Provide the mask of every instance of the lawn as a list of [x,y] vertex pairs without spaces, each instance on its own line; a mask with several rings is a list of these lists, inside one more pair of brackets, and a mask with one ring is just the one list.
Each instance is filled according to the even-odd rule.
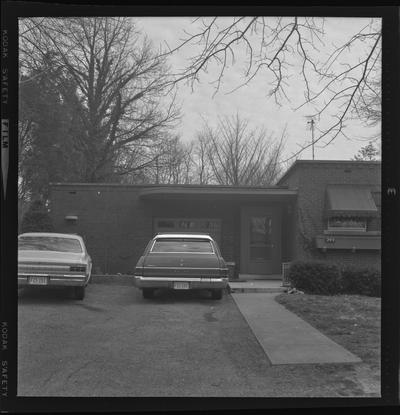
[[339,344],[358,356],[378,375],[380,370],[380,345],[381,339],[380,335],[381,323],[381,298],[352,295],[327,296],[317,295],[309,295],[281,294],[276,297],[276,301],[281,304]]
[[332,379],[333,385],[339,381],[333,376],[335,372],[339,379],[346,383],[346,389],[350,396],[358,396],[358,387],[362,389],[364,396],[380,396],[380,380],[381,302],[380,298],[355,295],[342,295],[334,296],[282,294],[275,298],[281,304],[339,344],[362,359],[363,363],[354,365],[346,370],[344,364],[342,369],[337,369],[332,372]]

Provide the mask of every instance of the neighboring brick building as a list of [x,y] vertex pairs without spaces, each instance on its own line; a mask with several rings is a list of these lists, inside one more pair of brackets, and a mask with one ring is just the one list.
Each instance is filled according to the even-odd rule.
[[[132,273],[134,267],[150,238],[157,232],[177,231],[208,232],[218,241],[225,259],[236,264],[237,272],[242,275],[261,275],[267,278],[276,278],[281,272],[282,263],[305,258],[323,258],[334,261],[368,264],[380,267],[380,233],[379,214],[380,162],[365,162],[297,161],[273,187],[242,187],[187,185],[133,185],[68,183],[51,185],[51,213],[56,232],[78,233],[83,236],[93,260],[95,273]],[[351,195],[357,195],[348,207],[345,200],[349,187]],[[367,196],[372,190],[376,202]],[[353,229],[342,228],[350,223]],[[338,219],[348,217],[347,223]]]
[[293,259],[313,259],[326,260],[342,264],[352,264],[356,266],[372,266],[380,268],[380,235],[381,163],[374,161],[305,161],[296,162],[279,180],[278,185],[286,185],[290,189],[297,190],[297,198],[295,208],[295,214],[292,225],[295,229],[295,236],[292,246]]

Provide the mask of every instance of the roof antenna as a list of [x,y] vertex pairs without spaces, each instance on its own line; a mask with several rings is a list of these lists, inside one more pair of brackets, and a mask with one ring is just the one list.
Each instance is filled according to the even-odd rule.
[[309,118],[309,121],[307,121],[307,124],[311,125],[310,126],[312,137],[312,144],[311,142],[312,150],[312,160],[316,159],[315,158],[314,151],[314,131],[315,121],[313,116],[306,116],[306,118]]

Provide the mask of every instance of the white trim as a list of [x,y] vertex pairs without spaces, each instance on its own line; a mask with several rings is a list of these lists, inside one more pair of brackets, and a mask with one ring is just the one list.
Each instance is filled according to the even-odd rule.
[[148,265],[143,267],[145,270],[146,268],[153,269],[166,269],[185,270],[219,270],[217,271],[221,270],[219,269],[226,270],[226,268],[218,268],[212,267],[214,268],[198,267],[172,267],[154,266],[150,266]]
[[186,252],[188,251],[183,252],[171,251],[167,251],[157,252],[149,251],[149,253],[154,254],[202,254],[215,255],[215,252]]
[[185,238],[202,239],[206,239],[210,241],[214,240],[213,239],[210,235],[206,234],[202,234],[186,233],[188,234],[182,233],[160,233],[155,236],[155,239],[172,238]]
[[155,254],[209,254],[207,255],[214,254],[215,256],[215,252],[213,244],[213,240],[212,239],[202,242],[207,242],[211,245],[212,251],[213,252],[190,252],[186,251],[182,252],[178,251],[174,251],[170,252],[171,251],[153,252],[152,250],[154,246],[157,241],[157,239],[155,239],[153,243],[149,252],[150,255],[150,253]]

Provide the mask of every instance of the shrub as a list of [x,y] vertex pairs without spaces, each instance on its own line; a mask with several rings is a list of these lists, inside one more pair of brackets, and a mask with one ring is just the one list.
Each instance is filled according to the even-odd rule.
[[374,268],[357,268],[353,266],[347,266],[341,269],[341,284],[343,293],[350,294],[355,294],[378,297],[381,296],[381,274],[379,270]]
[[337,265],[321,262],[310,261],[308,262],[298,261],[293,263],[290,267],[288,275],[289,280],[295,288],[303,291],[308,294],[312,294],[333,295],[338,294],[342,291],[340,270]]
[[41,200],[37,200],[32,203],[22,219],[21,228],[21,233],[28,232],[49,232],[53,231],[52,223],[48,212],[44,204]]

